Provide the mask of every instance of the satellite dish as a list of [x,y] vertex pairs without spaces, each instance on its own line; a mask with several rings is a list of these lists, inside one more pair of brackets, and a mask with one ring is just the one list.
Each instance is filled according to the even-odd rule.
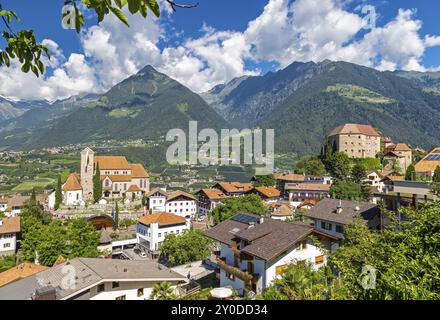
[[228,288],[215,288],[210,291],[211,296],[214,298],[221,299],[225,299],[231,297],[233,294],[232,290]]

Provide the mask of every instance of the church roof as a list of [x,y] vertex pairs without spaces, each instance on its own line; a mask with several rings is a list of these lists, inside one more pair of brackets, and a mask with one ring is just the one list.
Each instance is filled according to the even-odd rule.
[[75,172],[68,177],[68,178],[63,186],[63,191],[73,191],[82,190],[81,184],[80,183],[80,179],[77,173]]
[[125,156],[96,156],[95,155],[94,160],[95,165],[99,163],[99,169],[102,170],[130,170],[131,166],[127,160]]

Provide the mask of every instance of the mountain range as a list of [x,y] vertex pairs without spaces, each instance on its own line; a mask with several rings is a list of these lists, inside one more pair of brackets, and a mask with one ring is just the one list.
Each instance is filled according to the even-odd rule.
[[199,121],[199,128],[274,128],[276,134],[275,147],[278,152],[293,152],[301,155],[318,153],[327,134],[335,127],[343,123],[361,123],[374,125],[384,136],[389,136],[396,141],[427,148],[440,143],[440,132],[437,127],[440,120],[440,73],[394,72],[385,72],[345,62],[333,62],[327,60],[319,63],[310,62],[306,63],[295,62],[284,69],[261,76],[244,76],[213,88],[208,92],[198,95],[178,82],[148,66],[115,86],[103,95],[84,95],[54,102],[17,102],[0,97],[0,147],[13,149],[43,147],[112,139],[122,140],[133,139],[157,139],[164,136],[169,129],[176,128],[187,129],[189,120]]

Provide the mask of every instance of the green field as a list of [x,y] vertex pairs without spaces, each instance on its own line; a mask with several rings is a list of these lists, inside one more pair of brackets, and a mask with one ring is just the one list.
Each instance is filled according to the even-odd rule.
[[54,185],[55,183],[55,179],[42,178],[37,180],[31,181],[26,181],[21,183],[13,188],[11,191],[19,193],[32,191],[34,188],[38,190],[40,190],[44,189],[50,185]]

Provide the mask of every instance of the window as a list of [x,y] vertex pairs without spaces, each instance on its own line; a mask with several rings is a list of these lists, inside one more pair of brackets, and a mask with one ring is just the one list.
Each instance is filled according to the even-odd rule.
[[140,297],[144,295],[144,290],[145,289],[141,288],[137,290],[137,296]]
[[119,282],[112,282],[112,288],[119,288]]
[[322,221],[321,224],[321,228],[325,230],[332,230],[332,224],[331,224],[327,222]]
[[121,300],[126,300],[126,295],[124,295],[122,296],[116,297],[116,300],[123,301]]
[[103,284],[99,284],[97,288],[97,292],[100,293],[98,292],[103,292],[105,289],[105,285]]
[[158,233],[158,234],[159,239],[162,235],[162,233]]
[[276,266],[276,276],[282,276],[282,275],[286,269],[287,267],[287,265],[283,265],[279,266]]
[[3,246],[3,248],[8,248],[12,245],[9,243],[5,243]]
[[336,225],[336,232],[340,233],[344,233],[344,227],[339,225]]
[[324,256],[322,255],[320,256],[316,256],[315,259],[315,264],[320,264],[324,263]]

